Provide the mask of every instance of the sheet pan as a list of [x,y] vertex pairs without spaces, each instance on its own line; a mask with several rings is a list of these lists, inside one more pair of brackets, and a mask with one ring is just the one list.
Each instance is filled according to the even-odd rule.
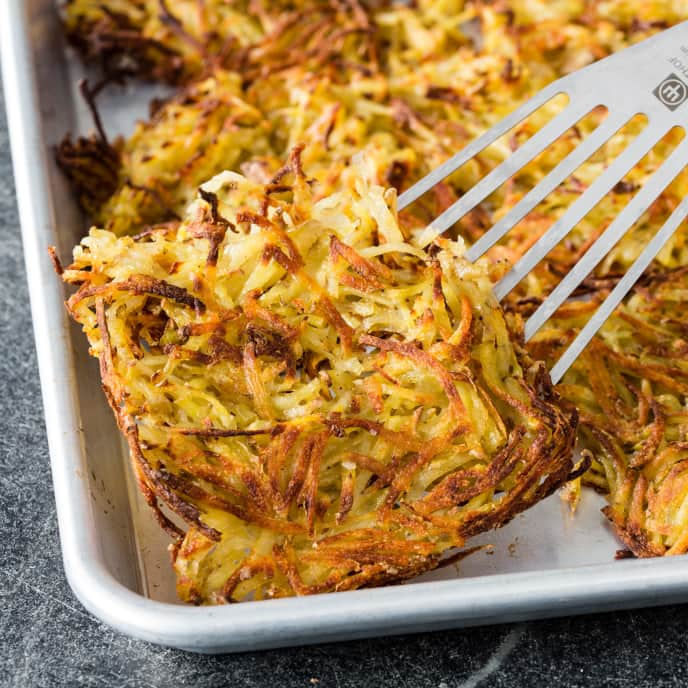
[[[245,650],[553,616],[688,601],[688,558],[679,557],[651,560],[613,560],[619,546],[599,511],[603,499],[587,491],[575,517],[558,495],[554,495],[498,532],[483,535],[472,542],[492,545],[455,566],[441,569],[401,586],[215,607],[187,607],[176,600],[166,540],[135,490],[124,448],[100,388],[96,362],[89,358],[84,336],[68,321],[63,304],[65,290],[49,262],[46,246],[55,245],[65,259],[83,232],[84,223],[53,160],[52,148],[66,132],[87,133],[93,126],[75,88],[82,68],[64,45],[53,0],[1,0],[0,5],[0,48],[13,159],[65,572],[76,596],[90,612],[123,633],[156,643],[206,653]],[[111,93],[100,103],[109,132],[130,132],[137,116],[144,116],[150,90],[130,86],[123,92]]]

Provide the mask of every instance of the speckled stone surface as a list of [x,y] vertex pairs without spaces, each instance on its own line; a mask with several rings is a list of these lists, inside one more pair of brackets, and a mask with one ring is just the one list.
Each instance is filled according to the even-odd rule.
[[225,656],[199,656],[132,640],[106,627],[83,610],[66,583],[62,568],[30,320],[4,108],[0,91],[0,687],[15,688],[73,686],[132,688],[218,688],[222,686],[334,688],[389,686],[404,688],[449,688],[559,686],[631,686],[639,688],[688,685],[688,607],[684,606],[500,626]]

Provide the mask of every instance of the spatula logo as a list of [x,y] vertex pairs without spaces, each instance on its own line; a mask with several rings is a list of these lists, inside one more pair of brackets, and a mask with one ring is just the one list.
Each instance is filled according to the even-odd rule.
[[688,87],[676,74],[671,74],[659,84],[659,85],[653,92],[656,97],[668,108],[673,112],[688,99]]

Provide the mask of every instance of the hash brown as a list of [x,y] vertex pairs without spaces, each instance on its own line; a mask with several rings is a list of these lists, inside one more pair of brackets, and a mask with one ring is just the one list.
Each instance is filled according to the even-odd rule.
[[[226,171],[204,185],[181,225],[155,227],[134,238],[94,229],[82,242],[63,278],[80,287],[67,303],[99,359],[104,389],[130,447],[141,489],[176,542],[173,556],[180,597],[191,602],[217,602],[338,590],[401,580],[437,566],[445,553],[463,545],[468,536],[501,525],[557,488],[570,474],[577,413],[561,411],[544,369],[514,348],[501,311],[493,297],[486,265],[470,265],[461,259],[462,243],[439,239],[428,253],[415,247],[396,221],[394,190],[369,185],[361,172],[348,188],[315,201],[296,150],[283,174],[267,186]],[[186,523],[183,529],[159,508],[162,503]]]

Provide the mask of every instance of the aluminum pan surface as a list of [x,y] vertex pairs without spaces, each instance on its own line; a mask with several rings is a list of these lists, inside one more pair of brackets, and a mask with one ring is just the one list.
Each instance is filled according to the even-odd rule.
[[[688,600],[688,560],[684,557],[637,561],[612,561],[617,544],[599,512],[601,498],[586,492],[579,512],[572,518],[556,494],[501,530],[473,540],[494,545],[491,555],[486,550],[463,561],[459,570],[447,567],[402,586],[210,608],[185,607],[175,600],[165,541],[132,487],[116,428],[100,392],[96,365],[89,359],[83,336],[69,323],[63,306],[64,290],[47,257],[46,247],[54,243],[66,257],[84,225],[52,160],[50,149],[66,131],[86,132],[90,127],[84,107],[75,96],[76,62],[66,59],[53,0],[3,0],[0,4],[0,46],[23,240],[65,570],[74,592],[88,610],[122,632],[157,643],[200,652],[235,651],[552,616]],[[109,130],[129,131],[146,97],[138,90],[112,95],[103,106]]]

